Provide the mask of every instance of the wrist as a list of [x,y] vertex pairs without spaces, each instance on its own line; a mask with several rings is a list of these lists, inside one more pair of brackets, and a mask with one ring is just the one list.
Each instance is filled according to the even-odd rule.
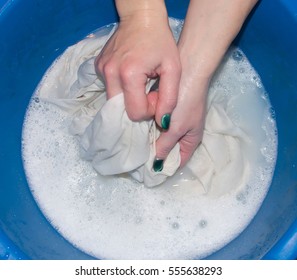
[[116,6],[121,22],[134,20],[142,22],[146,22],[149,24],[153,23],[156,20],[163,19],[167,19],[167,13],[165,4],[163,0],[115,0]]
[[208,83],[211,79],[219,64],[221,60],[215,55],[217,54],[212,54],[210,49],[204,51],[201,49],[195,49],[190,46],[189,47],[185,46],[182,47],[178,45],[180,55],[180,59],[182,67],[182,71],[187,73],[194,77],[201,82]]

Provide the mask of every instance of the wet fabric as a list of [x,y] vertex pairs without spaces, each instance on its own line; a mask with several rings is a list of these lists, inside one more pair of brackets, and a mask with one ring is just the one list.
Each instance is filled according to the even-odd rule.
[[[82,159],[91,161],[95,170],[102,175],[113,175],[127,173],[140,182],[144,183],[148,187],[158,186],[170,176],[174,175],[179,168],[180,162],[179,143],[175,146],[164,163],[164,169],[160,172],[153,172],[152,167],[155,156],[155,143],[160,133],[154,120],[138,122],[134,122],[129,119],[125,110],[124,95],[120,93],[107,101],[103,79],[95,73],[94,60],[116,28],[116,24],[108,32],[95,34],[67,49],[57,62],[51,67],[56,67],[56,86],[40,93],[39,97],[44,100],[55,104],[68,113],[71,119],[69,127],[69,132],[77,137],[80,144],[80,151]],[[226,104],[222,102],[219,96],[209,96],[207,114],[203,139],[187,166],[194,176],[195,184],[206,193],[211,192],[217,195],[222,194],[243,183],[249,169],[249,163],[244,154],[244,147],[249,140],[247,136],[242,129],[236,126],[228,115]],[[148,92],[154,81],[148,81],[147,86]],[[223,186],[213,190],[212,185]]]

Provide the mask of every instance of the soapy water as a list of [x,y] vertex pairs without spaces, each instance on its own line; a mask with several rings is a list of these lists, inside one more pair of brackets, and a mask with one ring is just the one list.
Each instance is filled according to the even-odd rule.
[[[101,176],[92,167],[91,163],[80,158],[78,140],[67,132],[70,121],[69,115],[54,105],[46,103],[38,98],[39,92],[50,88],[56,82],[50,79],[55,70],[55,63],[47,72],[33,96],[27,111],[23,129],[23,159],[28,182],[33,195],[44,214],[60,234],[81,250],[97,258],[108,259],[184,259],[203,258],[220,249],[243,231],[258,211],[268,191],[274,170],[277,148],[277,130],[269,99],[258,75],[240,49],[232,48],[226,55],[211,84],[209,95],[219,94],[229,102],[229,114],[235,124],[245,123],[245,127],[250,127],[251,136],[257,147],[255,161],[245,186],[218,197],[212,197],[196,188],[192,176],[187,167],[179,171],[159,187],[149,188],[127,176]],[[258,98],[247,98],[252,95]]]

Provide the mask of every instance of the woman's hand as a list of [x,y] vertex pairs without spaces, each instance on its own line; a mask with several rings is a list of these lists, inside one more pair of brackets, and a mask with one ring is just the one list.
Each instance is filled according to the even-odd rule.
[[[116,1],[117,7],[120,17],[120,23],[118,29],[110,39],[96,60],[95,65],[98,74],[102,75],[105,81],[108,99],[120,93],[124,93],[125,104],[127,113],[130,119],[134,121],[139,121],[151,118],[155,116],[157,123],[161,126],[167,125],[171,114],[176,105],[181,71],[179,55],[177,47],[169,27],[166,9],[163,0],[130,0],[122,1]],[[148,78],[159,78],[159,90],[146,95],[146,85]],[[162,122],[162,117],[170,115],[166,122]]]
[[181,163],[181,167],[185,165],[201,141],[202,140],[206,109],[206,102],[209,83],[221,60],[234,38],[240,30],[245,19],[258,0],[223,0],[219,1],[199,0],[191,0],[183,29],[178,45],[182,69],[177,106],[173,112],[169,130],[161,134],[156,145],[156,160],[153,167],[155,171],[161,171],[163,162],[176,143],[180,143]]
[[172,115],[169,131],[162,132],[156,143],[156,159],[165,159],[171,150],[176,145],[177,141],[180,144],[181,166],[182,167],[186,164],[200,143],[202,139],[204,127],[206,111],[206,102],[209,83],[209,79],[205,78],[197,78],[194,71],[184,68],[182,74],[180,83],[178,100],[177,105]]

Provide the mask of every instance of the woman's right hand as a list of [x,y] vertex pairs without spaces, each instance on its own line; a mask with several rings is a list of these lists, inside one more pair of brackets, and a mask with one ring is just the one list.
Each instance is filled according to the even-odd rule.
[[206,110],[206,102],[209,83],[221,60],[232,41],[239,31],[245,19],[258,0],[223,0],[219,1],[199,0],[191,0],[178,46],[182,68],[182,74],[180,82],[179,93],[177,105],[171,117],[171,122],[169,130],[161,134],[156,144],[156,154],[157,162],[158,171],[162,170],[162,163],[176,143],[180,143],[181,163],[183,167],[190,158],[202,139]]
[[191,157],[194,152],[202,140],[204,128],[206,112],[206,105],[207,95],[210,79],[208,78],[199,78],[194,70],[190,68],[184,67],[183,70],[180,83],[178,101],[177,105],[172,114],[170,127],[168,131],[162,132],[156,143],[156,157],[158,160],[166,158],[174,146],[179,142],[181,160],[180,167],[183,167]]

